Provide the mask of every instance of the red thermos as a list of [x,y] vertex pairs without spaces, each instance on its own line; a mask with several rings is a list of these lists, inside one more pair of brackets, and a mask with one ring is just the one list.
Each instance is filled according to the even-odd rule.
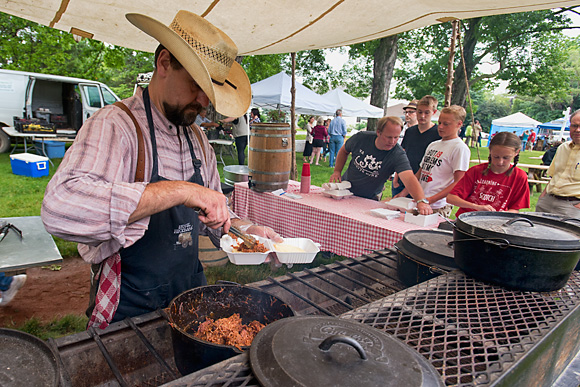
[[303,166],[301,175],[301,179],[300,192],[303,193],[309,193],[310,189],[311,180],[310,165],[309,163],[304,163]]

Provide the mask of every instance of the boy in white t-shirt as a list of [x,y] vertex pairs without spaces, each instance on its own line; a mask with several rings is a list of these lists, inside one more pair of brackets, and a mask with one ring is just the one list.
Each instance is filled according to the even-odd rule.
[[438,132],[442,139],[431,143],[426,150],[416,175],[434,212],[440,213],[446,217],[450,217],[453,206],[446,203],[446,196],[463,176],[469,167],[470,151],[467,145],[460,139],[458,135],[467,114],[462,106],[452,105],[441,110],[438,122]]

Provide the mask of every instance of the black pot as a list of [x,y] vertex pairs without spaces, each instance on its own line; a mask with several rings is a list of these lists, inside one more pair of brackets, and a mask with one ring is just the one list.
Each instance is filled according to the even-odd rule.
[[62,385],[61,378],[61,371],[56,355],[46,342],[38,338],[27,333],[15,330],[0,328],[0,385],[8,387],[13,386],[58,386]]
[[399,278],[403,284],[410,287],[433,278],[437,276],[458,268],[454,260],[453,241],[453,235],[451,232],[438,230],[415,230],[406,232],[401,240],[394,244],[397,251],[397,269]]
[[563,287],[580,259],[580,227],[558,219],[532,214],[518,214],[503,212],[471,212],[462,214],[457,219],[454,234],[455,262],[464,272],[477,279],[494,283],[512,289],[543,292],[558,290]]
[[209,285],[189,290],[175,297],[166,310],[168,320],[172,328],[172,340],[176,365],[182,376],[207,367],[241,353],[250,347],[241,347],[241,350],[233,346],[214,344],[197,338],[192,335],[197,331],[199,324],[205,321],[207,317],[214,319],[226,318],[238,312],[244,324],[256,320],[265,325],[282,318],[296,315],[288,305],[278,298],[261,290],[237,285]]
[[379,330],[358,322],[334,317],[304,316],[284,319],[265,327],[255,338],[250,349],[250,363],[254,374],[262,387],[297,386],[355,386],[359,387],[392,386],[444,386],[440,374],[423,356],[398,339]]

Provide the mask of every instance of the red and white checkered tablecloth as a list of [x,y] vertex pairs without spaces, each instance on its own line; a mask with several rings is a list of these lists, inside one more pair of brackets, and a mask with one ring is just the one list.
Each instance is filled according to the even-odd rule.
[[312,186],[309,194],[299,193],[300,182],[290,180],[286,192],[301,194],[302,199],[293,199],[271,193],[261,193],[249,189],[246,182],[235,184],[234,195],[234,211],[239,217],[249,219],[255,223],[271,227],[283,237],[295,238],[299,237],[308,238],[320,244],[322,250],[349,257],[358,257],[372,250],[388,248],[401,239],[405,232],[418,229],[430,229],[404,222],[402,213],[399,219],[389,220],[372,215],[369,210],[386,207],[380,202],[354,196],[338,200],[324,196],[320,187]]

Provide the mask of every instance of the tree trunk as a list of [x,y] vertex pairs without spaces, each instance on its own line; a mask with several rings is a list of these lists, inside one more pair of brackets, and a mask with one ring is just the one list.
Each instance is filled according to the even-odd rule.
[[[380,39],[379,44],[374,54],[373,79],[370,103],[371,105],[383,108],[386,116],[389,90],[392,78],[398,50],[398,34]],[[367,126],[367,130],[375,131],[378,119],[374,118],[369,118]]]
[[467,73],[467,79],[470,80],[475,66],[474,56],[477,39],[481,25],[481,18],[468,19],[470,20],[463,24],[466,28],[464,33],[463,42],[463,58],[460,58],[460,61],[455,73],[455,77],[453,85],[451,103],[457,105],[466,107],[467,89],[466,79],[462,61],[465,60],[465,69]]

